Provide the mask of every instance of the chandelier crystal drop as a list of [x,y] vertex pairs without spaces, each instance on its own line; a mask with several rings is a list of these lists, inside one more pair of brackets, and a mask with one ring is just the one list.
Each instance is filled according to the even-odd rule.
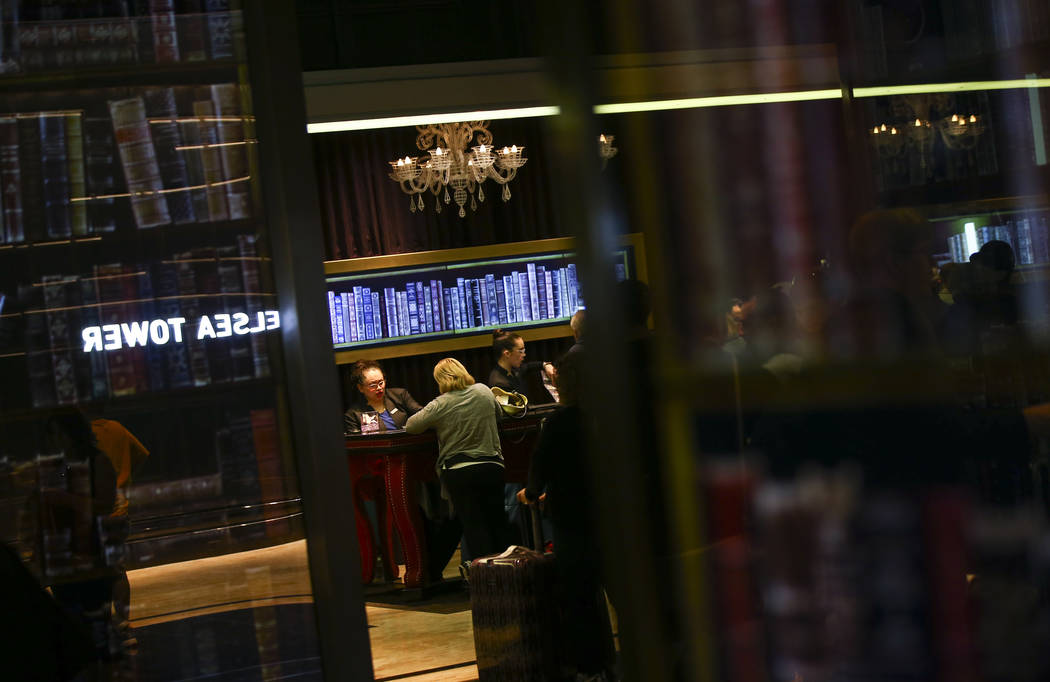
[[405,156],[390,162],[391,170],[389,177],[400,184],[401,190],[410,196],[412,212],[424,210],[423,194],[430,191],[434,196],[435,212],[441,212],[440,201],[448,204],[454,201],[459,208],[458,215],[462,218],[466,216],[465,206],[469,200],[471,210],[476,212],[478,203],[484,201],[483,183],[488,179],[503,186],[502,199],[506,202],[510,197],[509,184],[515,177],[518,169],[527,162],[523,147],[512,145],[496,148],[486,120],[417,126],[416,145],[426,156]]

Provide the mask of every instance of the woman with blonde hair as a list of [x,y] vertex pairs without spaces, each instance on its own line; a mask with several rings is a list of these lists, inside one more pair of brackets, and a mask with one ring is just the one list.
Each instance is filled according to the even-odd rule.
[[444,358],[436,364],[433,375],[441,394],[408,419],[404,429],[410,433],[419,433],[432,428],[437,434],[439,453],[436,467],[444,496],[450,500],[454,513],[461,521],[467,546],[473,558],[500,552],[506,548],[510,531],[505,519],[503,501],[504,467],[496,421],[502,416],[502,410],[488,386],[476,382],[460,362],[453,358]]

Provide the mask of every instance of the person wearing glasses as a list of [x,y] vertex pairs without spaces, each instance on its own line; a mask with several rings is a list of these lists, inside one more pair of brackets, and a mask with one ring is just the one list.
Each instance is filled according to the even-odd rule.
[[554,369],[551,363],[538,361],[530,362],[525,362],[525,344],[521,336],[512,332],[506,332],[498,328],[493,334],[493,347],[496,363],[489,375],[488,382],[489,387],[499,387],[505,390],[527,395],[527,382],[525,378],[526,373],[538,369],[553,377]]
[[380,431],[401,429],[409,417],[423,408],[405,389],[386,386],[385,377],[379,363],[371,360],[360,360],[353,365],[352,378],[361,395],[345,413],[344,429],[346,433],[361,433],[362,417],[363,413],[376,413]]

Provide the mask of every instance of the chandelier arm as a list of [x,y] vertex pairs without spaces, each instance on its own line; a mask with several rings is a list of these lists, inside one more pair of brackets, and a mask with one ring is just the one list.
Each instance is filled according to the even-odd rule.
[[499,184],[503,185],[513,180],[516,175],[517,170],[516,168],[504,169],[506,175],[502,174],[494,165],[488,169],[489,177]]

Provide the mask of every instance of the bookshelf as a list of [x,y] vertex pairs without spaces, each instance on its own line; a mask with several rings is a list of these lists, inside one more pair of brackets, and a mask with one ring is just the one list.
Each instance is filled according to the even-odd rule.
[[[91,416],[119,420],[152,452],[133,480],[166,502],[140,505],[169,530],[170,540],[151,541],[150,563],[164,563],[168,544],[179,558],[235,550],[242,539],[252,547],[302,536],[302,525],[266,523],[272,505],[299,498],[283,406],[279,331],[222,335],[202,333],[206,323],[230,315],[250,316],[278,308],[262,189],[252,85],[246,60],[245,12],[237,0],[110,0],[72,3],[0,1],[0,179],[0,380],[6,388],[0,398],[0,462],[30,472],[49,451],[43,425],[52,414],[76,408]],[[251,533],[221,544],[192,541],[199,527],[180,527],[183,510],[203,506],[221,511],[242,505],[261,510]],[[85,329],[109,326],[122,347],[87,350]],[[30,542],[22,556],[43,571],[45,550]],[[206,479],[216,484],[201,487],[190,482]],[[130,503],[134,528],[136,502]]]
[[[574,311],[584,308],[585,285],[577,277],[574,238],[563,238],[325,262],[331,335],[338,363],[478,348],[491,345],[491,332],[498,328],[516,331],[527,341],[557,338],[572,335],[568,323]],[[623,235],[620,247],[608,255],[618,279],[648,279],[642,234]]]

